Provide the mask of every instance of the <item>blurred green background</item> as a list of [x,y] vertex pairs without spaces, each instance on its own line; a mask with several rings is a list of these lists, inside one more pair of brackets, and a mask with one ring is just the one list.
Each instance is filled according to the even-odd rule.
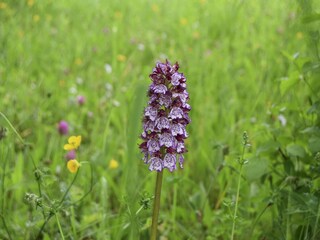
[[[235,239],[315,239],[319,238],[318,213],[319,206],[317,174],[309,174],[314,155],[320,150],[320,142],[317,118],[318,78],[313,72],[317,67],[317,38],[319,3],[309,1],[217,0],[156,1],[138,0],[131,1],[97,0],[68,1],[34,0],[0,0],[0,110],[9,120],[29,146],[26,151],[6,121],[1,117],[0,125],[6,129],[6,137],[1,139],[1,202],[0,239],[13,239],[34,239],[44,221],[41,211],[23,201],[26,192],[38,194],[38,184],[34,177],[34,162],[42,175],[41,185],[44,193],[43,200],[51,204],[61,197],[74,176],[66,168],[63,146],[70,135],[81,135],[83,140],[77,160],[91,163],[83,165],[68,197],[69,202],[77,200],[92,186],[92,191],[79,203],[65,206],[59,213],[62,229],[67,239],[148,239],[151,209],[139,211],[141,198],[153,195],[155,174],[147,169],[138,148],[142,114],[147,102],[146,92],[151,81],[148,76],[157,61],[179,62],[181,71],[186,75],[192,110],[190,114],[192,122],[188,127],[187,153],[184,168],[173,173],[165,171],[160,216],[160,239],[229,239],[231,230],[239,167],[237,160],[242,152],[242,133],[247,130],[252,147],[243,156],[250,161],[245,167],[242,179]],[[50,219],[44,230],[43,239],[61,239],[56,220]],[[56,129],[61,120],[67,121],[70,127],[68,136],[61,136]],[[77,96],[85,96],[85,104],[79,105],[77,101]],[[302,186],[305,191],[296,191],[297,186]],[[302,205],[294,205],[296,197]],[[113,159],[117,165],[109,165]]]

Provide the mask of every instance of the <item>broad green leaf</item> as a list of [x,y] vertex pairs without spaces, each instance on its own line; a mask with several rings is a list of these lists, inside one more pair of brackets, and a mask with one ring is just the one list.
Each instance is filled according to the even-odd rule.
[[312,153],[315,153],[320,151],[320,137],[311,137],[309,140],[309,148]]
[[257,153],[258,155],[262,153],[269,152],[273,152],[278,151],[276,150],[280,147],[280,143],[275,141],[270,141],[266,142],[260,145],[257,149]]
[[306,152],[304,148],[301,146],[297,144],[291,144],[286,147],[286,150],[289,156],[298,157],[302,158],[306,156]]
[[258,179],[263,175],[268,172],[268,159],[266,158],[251,158],[248,162],[248,163],[244,168],[244,174],[249,181],[257,180]]

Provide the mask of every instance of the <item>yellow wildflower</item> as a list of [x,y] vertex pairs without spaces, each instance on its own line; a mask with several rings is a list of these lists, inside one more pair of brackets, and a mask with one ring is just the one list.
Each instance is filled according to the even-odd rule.
[[122,12],[118,11],[116,11],[114,15],[116,19],[117,19],[121,20],[123,16]]
[[82,65],[83,62],[81,58],[76,58],[75,60],[75,64],[79,66]]
[[81,136],[71,136],[70,138],[69,136],[68,142],[69,143],[64,145],[64,150],[67,150],[68,151],[76,149],[80,146],[81,142]]
[[34,4],[34,0],[28,0],[27,3],[29,7],[32,7]]
[[186,18],[181,18],[180,20],[180,24],[184,26],[188,24],[188,19]]
[[158,13],[159,11],[159,6],[156,4],[152,4],[151,8],[153,12]]
[[34,22],[38,22],[40,20],[40,16],[36,14],[36,15],[33,16],[33,20]]
[[21,38],[23,38],[25,34],[24,35],[24,31],[20,30],[18,32],[18,36]]
[[73,160],[69,160],[67,163],[67,166],[68,170],[72,173],[76,173],[81,165],[76,159],[71,159]]
[[195,31],[194,33],[193,31],[193,38],[195,39],[199,39],[200,38],[200,34],[199,31]]
[[6,3],[2,2],[0,2],[0,9],[6,9],[8,5]]
[[115,169],[119,167],[119,165],[118,161],[117,161],[113,159],[109,162],[109,169]]
[[65,80],[61,79],[60,81],[59,79],[59,85],[60,87],[64,87],[65,85]]
[[53,21],[52,20],[52,16],[49,14],[46,15],[46,20],[49,22]]
[[117,57],[117,60],[121,62],[124,62],[126,60],[126,56],[121,54],[120,53]]
[[296,38],[299,39],[303,39],[304,36],[302,32],[297,32],[296,34]]

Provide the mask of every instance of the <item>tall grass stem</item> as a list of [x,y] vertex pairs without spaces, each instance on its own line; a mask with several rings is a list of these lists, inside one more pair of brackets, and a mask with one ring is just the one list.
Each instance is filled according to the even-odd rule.
[[155,193],[154,203],[153,210],[152,222],[151,231],[151,240],[156,240],[157,238],[157,232],[158,220],[160,205],[161,191],[163,175],[163,171],[159,171],[161,172],[157,172],[156,186]]
[[320,213],[320,199],[318,202],[318,209],[316,217],[315,225],[314,226],[312,239],[315,240],[316,240],[317,233],[317,229],[319,221]]
[[66,240],[65,239],[61,226],[59,219],[57,215],[57,213],[55,213],[55,217],[57,222],[58,227],[61,237],[62,240]]
[[6,116],[1,112],[0,113],[0,114],[7,123],[17,136],[23,145],[25,145],[25,143],[21,136],[20,135],[14,127]]
[[232,228],[231,237],[230,239],[233,240],[234,238],[235,229],[237,216],[238,206],[240,191],[241,182],[243,166],[247,162],[244,158],[245,150],[245,148],[250,146],[250,144],[248,142],[248,136],[246,130],[243,134],[243,145],[242,154],[241,158],[238,159],[240,166],[238,180],[236,197],[235,202],[235,207],[234,211]]

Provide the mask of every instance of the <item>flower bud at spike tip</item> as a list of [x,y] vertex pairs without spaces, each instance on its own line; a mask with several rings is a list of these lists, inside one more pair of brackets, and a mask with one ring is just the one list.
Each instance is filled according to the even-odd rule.
[[149,100],[148,104],[144,110],[143,123],[143,130],[141,137],[143,141],[139,147],[144,156],[143,159],[145,163],[149,165],[149,171],[161,171],[166,167],[171,173],[176,169],[177,163],[183,169],[184,156],[182,155],[187,151],[185,145],[185,140],[188,136],[186,126],[190,123],[189,112],[192,109],[188,103],[189,97],[186,87],[186,79],[183,73],[178,72],[179,67],[178,63],[171,65],[168,60],[164,63],[157,63],[150,76],[152,82],[149,88],[148,93]]

